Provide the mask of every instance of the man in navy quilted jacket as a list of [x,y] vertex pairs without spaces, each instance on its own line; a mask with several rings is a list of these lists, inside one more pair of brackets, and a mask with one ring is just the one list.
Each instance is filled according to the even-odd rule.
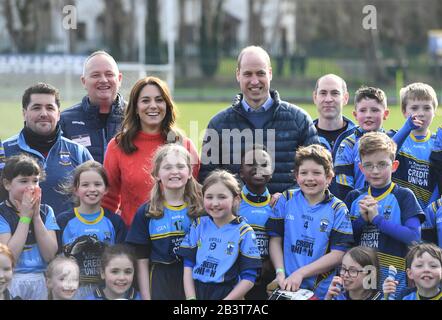
[[61,114],[60,125],[64,136],[88,148],[94,159],[102,164],[108,143],[120,129],[124,113],[125,102],[121,94],[117,93],[121,86],[122,74],[119,70],[116,62],[113,57],[104,51],[96,51],[89,56],[85,61],[81,81],[87,93],[81,102],[65,110]]
[[218,168],[228,170],[234,174],[238,174],[241,162],[241,158],[245,151],[252,149],[254,144],[264,145],[274,161],[273,175],[268,187],[270,193],[281,192],[294,185],[292,170],[294,166],[295,153],[298,146],[319,143],[317,132],[310,116],[301,108],[280,99],[278,92],[270,89],[270,83],[272,79],[272,69],[269,55],[262,47],[250,46],[243,49],[238,57],[238,63],[236,71],[236,78],[240,86],[241,92],[235,97],[232,105],[215,115],[210,121],[204,137],[201,158],[202,163],[199,179],[201,183],[211,171]]

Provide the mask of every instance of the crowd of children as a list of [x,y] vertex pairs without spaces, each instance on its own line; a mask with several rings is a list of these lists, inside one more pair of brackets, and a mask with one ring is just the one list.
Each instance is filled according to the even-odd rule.
[[405,125],[397,132],[385,133],[381,125],[388,115],[387,98],[381,89],[364,87],[356,92],[354,115],[359,125],[339,144],[335,160],[327,149],[317,143],[297,149],[293,171],[296,187],[272,197],[267,188],[274,168],[272,158],[264,146],[254,145],[242,153],[239,179],[225,170],[214,170],[200,185],[192,175],[191,154],[177,142],[159,147],[152,160],[153,187],[146,203],[139,207],[129,228],[118,214],[103,208],[101,203],[109,188],[107,173],[100,163],[90,160],[78,166],[63,187],[63,192],[71,194],[75,207],[56,216],[51,207],[41,202],[39,183],[44,177],[44,171],[36,160],[26,155],[7,157],[2,173],[1,191],[6,200],[0,204],[0,299],[68,300],[72,299],[109,300],[171,299],[176,300],[267,299],[271,287],[285,291],[310,290],[320,300],[367,300],[394,299],[409,300],[442,300],[442,203],[439,190],[441,180],[436,168],[442,168],[442,127],[435,136],[429,131],[438,103],[434,90],[426,84],[416,83],[401,89],[400,96]]

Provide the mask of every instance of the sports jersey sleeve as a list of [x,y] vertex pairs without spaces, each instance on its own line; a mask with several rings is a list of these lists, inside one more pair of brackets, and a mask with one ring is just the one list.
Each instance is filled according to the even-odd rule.
[[439,189],[442,190],[442,126],[437,129],[436,138],[434,143],[434,147],[430,155],[430,160],[431,164],[435,169],[434,171],[437,176],[438,186],[439,184]]
[[357,200],[360,194],[357,190],[354,190],[349,193],[345,199],[345,203],[347,207],[349,210],[349,215],[352,225],[353,237],[357,243],[357,239],[360,239],[362,233],[363,227],[368,223],[358,214],[355,213],[359,211],[357,210],[356,209],[358,205]]
[[46,216],[45,226],[47,230],[60,230],[60,229],[57,223],[53,209],[49,206],[47,205],[44,206],[46,207],[45,210],[47,211]]
[[417,129],[412,120],[412,116],[408,117],[403,126],[392,136],[392,140],[397,144],[397,151],[398,153],[402,145],[411,132],[413,130]]
[[4,216],[0,216],[0,234],[9,233],[11,233],[11,229],[8,222],[2,217]]
[[425,222],[425,215],[419,204],[415,195],[409,189],[403,188],[397,195],[397,199],[401,212],[401,219],[403,224],[410,218],[416,216],[419,218],[420,222]]
[[151,252],[151,242],[149,230],[149,218],[145,215],[146,210],[146,206],[145,204],[138,208],[133,221],[130,227],[126,237],[126,242],[133,245],[137,247],[143,246],[147,252],[149,257]]
[[272,237],[284,237],[284,229],[285,207],[289,197],[289,191],[284,191],[282,195],[278,199],[267,221],[265,226],[268,234]]
[[200,222],[200,218],[198,218],[194,221],[193,221],[189,231],[185,236],[181,243],[177,254],[182,257],[183,257],[184,261],[184,265],[187,267],[193,267],[196,262],[196,256],[198,248],[198,235]]
[[420,227],[421,223],[418,217],[414,216],[405,221],[404,225],[399,225],[387,220],[383,217],[378,215],[373,219],[372,223],[378,227],[381,232],[387,234],[391,237],[396,239],[406,244],[411,244],[416,241],[421,241],[421,232]]
[[125,241],[127,234],[127,228],[124,222],[120,216],[114,213],[110,213],[111,220],[115,231],[115,243],[122,243]]
[[[240,273],[246,270],[251,269],[257,270],[261,269],[262,265],[261,256],[258,248],[256,244],[256,235],[251,226],[245,224],[241,230],[240,239],[240,246],[239,265]],[[248,271],[245,274],[251,275]],[[250,276],[248,280],[252,281]],[[254,282],[256,278],[256,275],[253,281]]]
[[341,143],[339,147],[337,152],[335,161],[334,166],[336,178],[336,182],[341,185],[354,189],[354,162],[353,149],[355,145],[353,139],[355,138],[348,137]]
[[336,208],[335,218],[332,230],[330,234],[330,249],[335,250],[345,251],[352,246],[354,241],[353,236],[352,225],[347,207],[343,202],[340,202]]
[[438,246],[442,248],[442,207],[440,207],[437,211],[435,215],[435,224],[437,232]]

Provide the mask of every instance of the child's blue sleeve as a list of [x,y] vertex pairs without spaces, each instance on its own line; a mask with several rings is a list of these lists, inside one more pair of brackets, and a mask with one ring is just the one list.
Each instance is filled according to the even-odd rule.
[[60,230],[55,217],[53,209],[48,205],[41,205],[45,207],[46,208],[42,210],[46,210],[47,213],[46,214],[45,226],[47,230]]
[[334,179],[337,185],[338,186],[333,187],[337,197],[342,200],[347,196],[347,194],[355,188],[355,176],[354,171],[355,161],[355,157],[353,152],[355,147],[355,140],[354,136],[350,136],[345,139],[340,145],[337,151],[336,156],[334,163],[335,178]]
[[240,250],[238,258],[239,260],[239,269],[240,273],[245,270],[250,269],[261,269],[262,263],[261,256],[258,248],[256,244],[256,235],[252,228],[248,225],[245,226],[248,226],[241,231],[240,240]]
[[184,260],[185,266],[194,268],[193,267],[196,263],[196,257],[198,249],[199,234],[200,218],[198,218],[193,221],[189,231],[185,236],[182,241],[178,250],[177,255],[181,256]]
[[145,212],[147,206],[143,205],[137,209],[135,216],[127,234],[126,242],[134,244],[143,245],[147,245],[151,242],[150,238],[149,229],[149,220],[146,216]]
[[285,210],[288,199],[292,196],[293,192],[292,190],[288,190],[283,192],[283,193],[279,198],[274,207],[267,221],[265,226],[269,235],[275,237],[284,237],[284,226]]
[[421,240],[421,222],[420,220],[416,215],[406,220],[404,225],[399,225],[387,220],[382,216],[378,215],[373,219],[372,223],[378,227],[381,232],[386,234],[408,245],[413,242]]
[[352,226],[349,213],[346,205],[342,202],[339,203],[335,209],[336,210],[334,223],[333,228],[330,235],[330,248],[334,250],[346,251],[347,249],[351,247],[354,242]]
[[401,129],[399,129],[392,138],[392,139],[397,145],[397,151],[398,153],[402,145],[408,136],[410,135],[411,131],[417,129],[418,127],[414,125],[414,124],[412,120],[412,116],[408,117]]
[[4,216],[0,216],[0,234],[9,233],[11,233],[11,229],[8,223],[3,217]]
[[437,210],[435,217],[435,222],[437,233],[438,243],[439,247],[441,247],[442,249],[442,207]]

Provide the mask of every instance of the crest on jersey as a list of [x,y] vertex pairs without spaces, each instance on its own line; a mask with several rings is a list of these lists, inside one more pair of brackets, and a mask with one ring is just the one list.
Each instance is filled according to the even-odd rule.
[[321,232],[325,232],[327,230],[329,223],[330,222],[326,219],[322,219],[320,222],[320,230]]
[[70,153],[68,152],[60,152],[60,156],[59,163],[60,164],[64,166],[71,166],[72,164],[70,157]]
[[234,242],[228,242],[227,245],[226,254],[228,255],[232,255],[234,250]]

